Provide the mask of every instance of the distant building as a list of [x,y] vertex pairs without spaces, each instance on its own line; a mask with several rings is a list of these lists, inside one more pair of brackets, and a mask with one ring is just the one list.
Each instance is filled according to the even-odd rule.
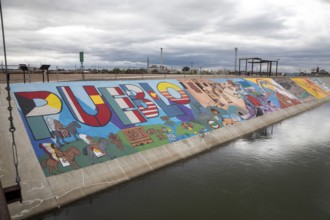
[[323,69],[319,70],[321,69],[318,67],[316,69],[312,69],[311,71],[311,75],[314,76],[328,76],[329,74],[330,73]]
[[151,65],[148,70],[148,73],[168,73],[170,72],[168,68],[165,66],[164,65],[161,69],[161,66],[153,65]]

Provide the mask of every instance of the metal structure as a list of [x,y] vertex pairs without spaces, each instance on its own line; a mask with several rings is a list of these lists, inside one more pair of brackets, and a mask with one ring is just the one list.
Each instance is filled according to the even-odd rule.
[[23,73],[24,83],[26,83],[26,76],[25,75],[27,70],[29,73],[29,70],[26,64],[19,64],[20,69],[24,72]]
[[49,82],[49,74],[48,70],[50,66],[51,65],[46,64],[42,64],[44,65],[41,65],[39,69],[41,70],[41,73],[43,78],[43,82],[45,82],[44,74],[46,71],[47,78],[47,82]]
[[[266,76],[271,76],[272,74],[272,67],[274,62],[276,66],[276,70],[275,74],[277,77],[278,73],[278,65],[279,59],[274,61],[275,60],[264,60],[260,58],[256,57],[251,57],[253,58],[240,58],[239,61],[239,74],[240,76],[242,72],[241,69],[241,61],[245,61],[245,69],[244,71],[245,75],[254,75],[254,66],[255,64],[259,65],[259,72],[255,72],[258,73],[261,77],[262,73],[262,64],[267,64],[267,67]],[[251,72],[248,72],[247,67],[248,69],[248,63],[251,64]]]

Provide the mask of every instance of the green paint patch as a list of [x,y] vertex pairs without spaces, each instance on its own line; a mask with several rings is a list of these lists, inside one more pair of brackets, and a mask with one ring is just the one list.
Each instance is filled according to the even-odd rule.
[[187,137],[197,135],[202,129],[203,131],[205,127],[202,125],[197,123],[191,122],[187,123],[182,123],[176,127],[176,132],[178,136],[182,136]]
[[135,148],[139,150],[137,151],[142,151],[146,150],[163,145],[169,143],[165,130],[169,129],[169,127],[164,125],[159,124],[155,125],[143,126],[144,129],[149,135],[152,140],[152,143],[141,145],[140,145]]

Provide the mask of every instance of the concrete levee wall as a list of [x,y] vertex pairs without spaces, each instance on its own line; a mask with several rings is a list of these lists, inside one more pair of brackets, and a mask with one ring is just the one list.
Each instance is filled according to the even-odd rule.
[[[17,109],[20,109],[16,102],[12,101],[16,130],[15,134],[18,151],[19,169],[23,198],[22,204],[14,203],[9,205],[10,212],[13,219],[21,219],[33,216],[64,205],[76,200],[108,188],[115,185],[159,168],[179,160],[190,157],[218,145],[242,136],[264,127],[300,113],[316,107],[330,101],[330,96],[322,98],[310,100],[272,112],[237,123],[228,126],[224,126],[219,129],[215,129],[180,140],[160,146],[119,157],[114,159],[55,175],[46,176],[45,172],[40,165],[38,157],[34,151],[30,141],[30,137],[27,131],[26,123]],[[9,129],[8,115],[5,86],[1,84],[0,113],[0,178],[4,187],[14,185],[16,177],[12,156],[12,141]],[[328,83],[330,80],[328,79],[323,81]]]

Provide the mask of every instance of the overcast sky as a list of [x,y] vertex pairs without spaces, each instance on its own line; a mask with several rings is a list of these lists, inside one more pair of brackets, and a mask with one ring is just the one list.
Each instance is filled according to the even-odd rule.
[[[176,67],[192,66],[196,68],[225,69],[234,70],[235,56],[234,48],[238,47],[238,58],[257,57],[264,59],[275,60],[279,59],[279,71],[286,72],[307,71],[318,66],[322,69],[330,70],[330,0],[176,0],[62,0],[50,1],[44,0],[2,0],[2,7],[4,19],[8,64],[26,63],[35,66],[42,64],[51,64],[53,68],[70,68],[79,67],[79,51],[85,51],[85,68],[96,66],[101,68],[128,67],[135,68],[146,67],[148,56],[151,64],[160,64],[160,48],[163,47],[164,65]],[[0,51],[3,61],[3,49]]]

